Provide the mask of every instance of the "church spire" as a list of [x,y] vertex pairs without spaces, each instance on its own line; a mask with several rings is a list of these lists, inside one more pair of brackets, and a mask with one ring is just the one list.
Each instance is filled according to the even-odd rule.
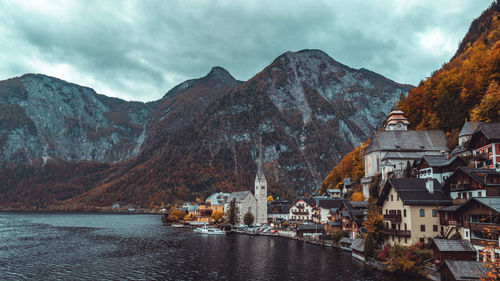
[[263,160],[262,143],[262,137],[260,137],[259,150],[258,166],[258,170],[257,173],[256,178],[260,179],[264,179],[265,178],[263,170]]

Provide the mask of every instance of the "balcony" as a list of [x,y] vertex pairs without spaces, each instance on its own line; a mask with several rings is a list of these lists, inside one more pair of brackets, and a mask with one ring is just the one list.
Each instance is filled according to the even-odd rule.
[[410,237],[411,235],[411,231],[407,230],[388,229],[387,229],[384,229],[383,232],[384,234],[389,235],[402,236],[406,237]]
[[500,240],[485,239],[475,238],[470,238],[471,245],[472,244],[476,246],[481,246],[483,247],[488,246],[493,247],[500,246]]
[[456,199],[452,199],[453,205],[460,205],[465,203],[469,200],[465,198],[458,198]]
[[467,190],[471,190],[472,188],[470,184],[466,184],[462,183],[463,184],[455,184],[450,186],[451,191]]
[[401,214],[384,214],[383,217],[384,220],[388,220],[394,223],[400,223],[402,219],[401,216]]
[[308,216],[309,214],[309,213],[307,210],[306,212],[302,211],[292,211],[293,216],[294,215],[303,216]]

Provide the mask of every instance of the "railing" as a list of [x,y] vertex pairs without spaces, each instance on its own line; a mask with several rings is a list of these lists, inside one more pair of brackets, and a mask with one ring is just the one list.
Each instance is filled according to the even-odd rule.
[[309,214],[309,212],[296,211],[292,211],[292,214],[295,215],[303,215],[308,216]]
[[472,189],[471,185],[469,184],[454,184],[456,185],[451,185],[450,188],[452,191],[457,190],[468,190]]
[[402,219],[401,214],[384,214],[383,217],[384,220],[388,220],[395,223],[400,223]]
[[403,236],[407,236],[407,237],[411,236],[411,231],[407,230],[388,229],[387,229],[384,229],[383,232],[384,234],[389,235]]
[[477,238],[470,238],[470,242],[474,245],[479,246],[484,246],[488,245],[491,246],[496,245],[500,246],[500,240],[485,239]]
[[454,205],[457,205],[466,203],[468,200],[469,199],[459,198],[461,199],[456,198],[458,199],[453,199],[452,201]]

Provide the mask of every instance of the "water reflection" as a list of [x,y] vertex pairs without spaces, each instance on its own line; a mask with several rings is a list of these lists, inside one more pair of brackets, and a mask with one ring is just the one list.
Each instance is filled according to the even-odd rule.
[[324,248],[284,238],[254,237],[241,235],[211,236],[195,234],[191,230],[163,227],[160,223],[160,217],[155,215],[62,214],[32,213],[1,213],[0,221],[0,280],[47,279],[58,280],[395,280],[353,261],[349,254],[333,248]]

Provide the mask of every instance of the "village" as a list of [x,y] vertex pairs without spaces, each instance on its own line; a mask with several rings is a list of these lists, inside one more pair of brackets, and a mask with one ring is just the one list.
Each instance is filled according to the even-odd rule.
[[262,144],[259,148],[258,168],[253,193],[249,190],[230,193],[219,192],[207,197],[204,203],[186,203],[164,215],[163,221],[167,224],[182,222],[186,225],[195,226],[206,224],[216,224],[237,233],[283,236],[328,246],[336,246],[352,253],[352,257],[380,270],[420,275],[433,280],[477,280],[492,270],[498,270],[500,253],[500,123],[485,123],[465,121],[458,137],[458,146],[449,151],[445,132],[438,130],[407,130],[409,123],[401,110],[394,108],[388,115],[382,129],[374,132],[371,141],[363,154],[365,173],[360,182],[352,182],[350,178],[345,178],[340,188],[326,189],[324,193],[290,200],[275,200],[267,194],[267,183],[264,174]]

